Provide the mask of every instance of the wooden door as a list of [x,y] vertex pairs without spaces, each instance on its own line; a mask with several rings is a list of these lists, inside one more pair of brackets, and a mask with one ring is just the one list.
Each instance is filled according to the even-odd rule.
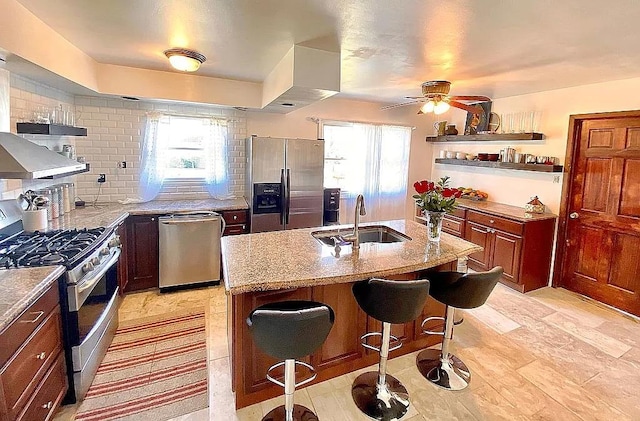
[[126,232],[127,247],[128,281],[125,292],[140,290],[159,287],[159,234],[157,216],[139,216],[130,216],[127,220],[127,234]]
[[493,258],[491,263],[491,267],[502,266],[504,270],[503,278],[514,283],[518,283],[519,279],[521,249],[522,245],[522,237],[497,230],[493,230]]
[[491,269],[492,246],[493,236],[490,232],[490,228],[473,222],[467,221],[465,231],[465,240],[483,247],[483,251],[470,254],[469,256],[469,263],[474,270],[483,271],[487,271]]
[[640,114],[625,113],[620,117],[604,118],[598,115],[583,120],[575,129],[572,157],[573,172],[568,193],[565,224],[566,232],[561,281],[562,286],[640,316],[640,222]]

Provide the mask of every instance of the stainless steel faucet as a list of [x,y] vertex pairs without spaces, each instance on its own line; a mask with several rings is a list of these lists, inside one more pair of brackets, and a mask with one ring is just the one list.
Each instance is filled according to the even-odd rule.
[[343,237],[344,240],[352,243],[352,250],[359,250],[359,224],[360,216],[366,215],[366,211],[364,201],[364,197],[360,193],[356,199],[355,211],[354,222],[354,229],[352,234]]

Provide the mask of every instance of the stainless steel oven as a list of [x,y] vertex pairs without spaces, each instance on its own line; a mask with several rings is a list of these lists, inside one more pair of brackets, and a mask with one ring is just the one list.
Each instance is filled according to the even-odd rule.
[[103,257],[98,264],[96,260],[83,264],[83,270],[84,276],[75,283],[66,282],[66,293],[68,308],[67,319],[65,323],[73,368],[73,388],[76,400],[82,400],[91,384],[99,365],[102,360],[118,326],[118,291],[117,264],[120,254],[120,248],[114,247],[109,250],[109,254],[103,252]]

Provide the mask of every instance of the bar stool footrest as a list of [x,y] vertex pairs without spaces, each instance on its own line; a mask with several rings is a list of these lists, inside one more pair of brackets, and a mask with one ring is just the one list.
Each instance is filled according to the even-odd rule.
[[[296,388],[307,384],[313,381],[317,377],[317,373],[313,366],[301,361],[294,360],[294,363],[297,365],[303,366],[310,370],[312,374],[310,377],[298,383],[295,383],[294,386]],[[285,365],[285,361],[281,361],[271,366],[267,371],[266,379],[279,386],[284,388],[285,384],[274,378],[270,374],[273,370],[277,368]]]
[[[378,336],[382,336],[382,332],[371,332],[361,336],[360,340],[365,340],[361,344],[363,347],[368,349],[373,350],[379,353],[381,352],[380,348],[370,345],[366,342],[369,337]],[[389,348],[389,352],[394,351],[402,347],[402,343],[400,339],[393,335],[390,335],[391,342],[398,342],[398,344],[394,346]]]
[[421,328],[425,334],[433,335],[437,335],[444,336],[445,333],[444,330],[441,332],[433,331],[424,329],[424,325],[430,321],[435,320],[443,321],[444,322],[446,320],[445,317],[435,316],[431,317],[429,317],[424,320],[421,324]]

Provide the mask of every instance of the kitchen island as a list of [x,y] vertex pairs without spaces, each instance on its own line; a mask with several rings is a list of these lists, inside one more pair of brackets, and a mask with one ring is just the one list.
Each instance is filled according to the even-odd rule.
[[[265,379],[266,370],[277,361],[263,353],[255,347],[246,325],[246,319],[251,310],[266,303],[287,300],[312,300],[326,303],[334,309],[336,318],[332,331],[322,347],[305,360],[316,368],[318,375],[316,383],[377,363],[378,354],[365,350],[360,343],[360,336],[367,332],[380,331],[380,323],[369,317],[360,309],[351,292],[352,283],[374,277],[403,280],[424,278],[430,270],[455,270],[457,259],[479,251],[481,247],[444,233],[438,246],[428,243],[426,227],[413,221],[398,220],[375,223],[390,227],[409,237],[408,241],[392,243],[360,243],[360,251],[353,251],[350,246],[343,246],[337,256],[334,248],[322,244],[311,236],[312,232],[340,229],[348,232],[349,226],[291,230],[226,237],[222,239],[223,266],[225,287],[228,295],[227,317],[233,389],[236,395],[236,408],[241,408],[282,394],[282,390]],[[425,306],[421,319],[402,325],[393,325],[392,333],[403,342],[403,347],[392,353],[391,357],[405,354],[439,343],[441,336],[425,335],[420,327],[423,318],[444,315],[444,306],[429,298]],[[424,326],[437,331],[443,323],[437,321]]]

